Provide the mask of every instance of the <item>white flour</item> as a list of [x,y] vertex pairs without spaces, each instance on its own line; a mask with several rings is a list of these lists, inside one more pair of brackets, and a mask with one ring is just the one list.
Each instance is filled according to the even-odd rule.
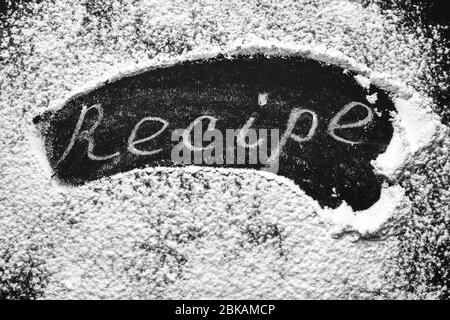
[[[396,132],[388,150],[375,161],[374,168],[392,182],[403,178],[405,169],[414,168],[414,158],[439,132],[437,118],[429,112],[433,102],[409,89],[404,91],[402,84],[425,88],[421,75],[428,72],[430,40],[417,33],[399,33],[396,28],[399,19],[394,15],[384,14],[374,5],[365,8],[354,1],[245,1],[86,1],[57,1],[32,5],[32,14],[18,14],[8,20],[14,25],[0,43],[0,258],[0,275],[3,280],[0,291],[21,286],[11,279],[31,273],[34,282],[27,285],[40,295],[50,298],[334,298],[402,297],[401,283],[391,283],[383,278],[385,262],[398,253],[398,242],[389,231],[391,213],[398,211],[400,217],[409,213],[403,189],[397,186],[384,189],[380,202],[366,212],[354,213],[344,205],[330,215],[290,182],[272,175],[252,171],[199,169],[158,169],[136,170],[95,181],[78,188],[61,187],[51,177],[34,139],[32,119],[34,115],[57,105],[73,92],[111,76],[121,70],[139,70],[144,66],[186,54],[194,55],[224,51],[238,43],[278,44],[271,52],[307,51],[315,58],[360,71],[369,81],[398,94]],[[386,227],[380,235],[384,241],[369,241],[338,235],[351,231],[363,236],[376,236],[380,226]]]

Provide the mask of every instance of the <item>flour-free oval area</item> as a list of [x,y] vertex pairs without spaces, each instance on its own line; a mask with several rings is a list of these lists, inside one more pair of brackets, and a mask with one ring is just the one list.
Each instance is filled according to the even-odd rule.
[[104,176],[148,166],[185,166],[189,165],[268,170],[290,179],[323,206],[335,208],[345,201],[356,210],[367,209],[379,199],[383,179],[374,173],[370,162],[385,151],[393,135],[391,113],[395,108],[387,93],[372,85],[368,88],[361,86],[355,78],[355,74],[339,67],[300,57],[275,57],[238,55],[231,57],[218,56],[212,59],[182,62],[125,77],[70,99],[61,109],[47,112],[35,118],[35,122],[42,132],[49,161],[57,178],[67,183],[78,184]]

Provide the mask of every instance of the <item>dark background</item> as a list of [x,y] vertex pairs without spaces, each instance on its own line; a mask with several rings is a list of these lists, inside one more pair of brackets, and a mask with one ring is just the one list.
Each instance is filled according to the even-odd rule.
[[[450,102],[449,88],[440,88],[439,82],[448,82],[448,75],[450,72],[450,57],[447,55],[443,56],[437,54],[438,48],[446,47],[450,47],[450,0],[385,0],[381,1],[367,0],[362,2],[368,5],[375,2],[384,10],[394,10],[398,12],[401,17],[402,24],[398,27],[409,29],[414,32],[418,26],[422,27],[425,31],[426,36],[433,39],[432,48],[432,54],[440,61],[439,66],[431,70],[431,79],[435,79],[430,83],[430,92],[426,92],[435,100],[437,110],[435,110],[442,118],[442,122],[448,125],[450,122],[450,112],[449,108]],[[437,30],[438,38],[433,38],[432,35],[433,30]]]

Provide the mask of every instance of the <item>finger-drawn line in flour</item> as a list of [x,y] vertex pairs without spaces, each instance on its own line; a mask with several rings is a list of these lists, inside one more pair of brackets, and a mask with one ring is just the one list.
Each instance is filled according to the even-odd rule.
[[[257,169],[268,169],[291,179],[303,190],[322,205],[335,208],[344,200],[356,210],[367,209],[379,199],[382,179],[375,174],[371,162],[385,151],[393,135],[391,112],[396,109],[387,92],[373,85],[364,88],[355,79],[355,73],[339,67],[300,57],[273,57],[257,54],[252,56],[238,55],[231,57],[219,56],[205,60],[187,61],[122,77],[88,92],[75,96],[59,109],[46,112],[34,119],[44,138],[47,156],[57,178],[74,185],[116,173],[149,166],[177,166],[189,163],[199,164],[197,154],[206,155],[207,160],[199,165]],[[189,161],[174,161],[174,154],[184,149],[190,150],[182,158]],[[219,139],[231,139],[235,148],[227,148],[227,143],[217,144]],[[200,128],[201,142],[194,140],[196,128]],[[240,161],[239,152],[246,152],[247,162]],[[252,158],[251,150],[258,150],[258,159]]]
[[[157,117],[145,117],[138,122],[131,133],[128,140],[128,151],[129,151],[137,155],[141,155],[143,156],[156,154],[162,151],[161,148],[156,150],[150,151],[143,151],[136,148],[136,144],[140,144],[153,139],[159,135],[169,126],[169,122],[161,118]],[[135,140],[137,132],[140,126],[147,121],[158,121],[164,125],[155,133],[148,137],[139,139],[140,140]]]
[[[93,134],[101,122],[104,113],[103,108],[96,104],[88,108],[85,106],[82,107],[82,110],[74,131],[67,147],[61,157],[56,163],[59,164],[67,157],[71,150],[77,139],[84,139],[88,141],[87,155],[90,160],[97,161],[105,160],[110,159],[119,155],[119,152],[110,155],[102,156],[97,156],[93,153],[95,145],[94,141]],[[85,117],[88,112],[94,109],[98,112],[97,119],[94,124],[88,131],[84,131],[80,133],[81,127],[84,122]]]
[[[373,120],[373,111],[369,107],[362,103],[358,102],[352,102],[347,104],[343,109],[339,111],[331,121],[329,127],[329,133],[336,139],[342,142],[350,144],[359,144],[363,142],[359,141],[352,141],[343,138],[337,135],[335,131],[341,129],[355,128],[359,127],[363,127],[368,124]],[[362,120],[352,123],[343,124],[339,124],[342,117],[356,107],[356,106],[360,106],[364,107],[367,112],[367,116]]]

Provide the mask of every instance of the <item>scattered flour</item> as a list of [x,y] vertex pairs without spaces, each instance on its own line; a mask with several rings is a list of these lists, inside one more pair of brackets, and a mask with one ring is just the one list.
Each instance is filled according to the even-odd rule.
[[[236,48],[250,52],[263,46],[268,54],[291,54],[296,52],[358,72],[376,85],[397,94],[396,132],[388,150],[375,161],[374,167],[392,183],[404,177],[406,168],[414,168],[414,160],[425,150],[433,149],[428,143],[441,132],[439,121],[429,110],[432,103],[404,85],[427,87],[421,76],[429,71],[423,61],[429,58],[430,40],[420,33],[398,32],[398,16],[392,13],[382,13],[376,4],[365,7],[357,1],[248,1],[237,4],[233,1],[97,1],[53,0],[29,5],[28,11],[18,11],[8,18],[9,27],[0,39],[0,260],[0,297],[61,298],[396,298],[407,295],[400,283],[387,281],[384,276],[386,262],[396,256],[401,248],[397,239],[387,231],[391,223],[409,207],[400,186],[385,187],[379,202],[366,211],[354,213],[344,204],[333,213],[318,207],[317,203],[289,182],[265,172],[195,169],[173,170],[161,168],[136,170],[91,182],[79,188],[63,187],[54,181],[40,158],[36,140],[31,136],[33,116],[61,104],[72,92],[95,87],[123,70],[138,72],[150,64],[160,66],[180,58],[206,56]],[[364,240],[376,236],[378,231],[389,235],[381,241]],[[360,241],[343,236],[348,232],[357,234]],[[387,74],[398,80],[387,80]],[[29,283],[18,279],[33,279]]]
[[[394,117],[394,135],[385,153],[379,155],[373,163],[374,169],[378,174],[387,178],[391,182],[395,181],[403,172],[405,167],[409,169],[414,166],[415,154],[435,143],[445,131],[438,116],[432,112],[429,107],[430,101],[413,90],[388,76],[383,74],[377,73],[338,52],[321,47],[303,46],[276,41],[254,40],[248,43],[233,43],[229,47],[204,50],[200,49],[175,57],[162,57],[141,65],[118,71],[108,77],[83,87],[68,95],[67,99],[50,108],[58,109],[63,107],[69,100],[98,88],[107,83],[111,83],[125,77],[133,76],[151,70],[168,67],[182,61],[194,61],[213,58],[220,54],[231,58],[239,54],[248,55],[263,54],[267,56],[302,57],[339,66],[345,69],[360,73],[353,77],[364,88],[369,90],[371,83],[387,90],[393,100],[397,112]],[[396,187],[383,190],[379,201],[367,210],[355,213],[345,202],[336,210],[325,209],[325,216],[332,215],[336,211],[333,219],[328,219],[342,228],[340,234],[344,231],[357,232],[364,236],[369,234],[374,235],[399,211],[404,210],[399,204],[408,201],[401,187]],[[267,101],[267,93],[258,95],[258,103],[263,106]],[[349,220],[348,215],[355,215],[356,219]],[[377,98],[376,94],[367,98],[372,100]]]

